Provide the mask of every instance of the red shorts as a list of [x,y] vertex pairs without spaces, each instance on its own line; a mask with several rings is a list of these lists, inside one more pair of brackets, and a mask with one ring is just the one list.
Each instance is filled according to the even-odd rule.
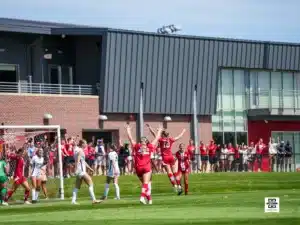
[[163,165],[168,165],[173,166],[175,163],[175,159],[173,155],[169,156],[164,156],[162,157]]
[[190,168],[183,169],[179,167],[178,170],[178,172],[185,174],[183,173],[189,173],[190,172]]
[[140,177],[144,174],[150,172],[151,172],[151,168],[149,167],[137,167],[135,168],[137,176]]
[[14,184],[19,185],[23,184],[26,180],[27,181],[26,177],[22,176],[23,177],[14,177]]

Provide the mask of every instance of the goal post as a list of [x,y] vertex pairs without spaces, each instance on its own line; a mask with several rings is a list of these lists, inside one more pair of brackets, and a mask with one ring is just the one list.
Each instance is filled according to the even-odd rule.
[[64,201],[64,185],[63,162],[62,156],[61,135],[61,129],[60,125],[0,125],[0,132],[1,130],[0,136],[2,143],[6,146],[14,146],[16,149],[18,144],[20,147],[24,145],[25,141],[28,137],[33,138],[39,135],[42,135],[46,133],[51,133],[55,132],[56,134],[57,149],[58,167],[58,173],[59,181],[58,194],[60,199]]

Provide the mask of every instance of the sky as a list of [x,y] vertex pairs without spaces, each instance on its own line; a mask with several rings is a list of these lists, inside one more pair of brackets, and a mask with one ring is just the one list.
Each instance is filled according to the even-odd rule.
[[1,2],[1,10],[0,17],[71,23],[104,27],[117,28],[154,32],[163,25],[174,24],[182,27],[181,34],[190,35],[231,38],[291,42],[300,42],[300,0],[183,0],[106,0],[86,0],[82,1],[70,0],[50,0],[46,1],[36,0],[9,0]]

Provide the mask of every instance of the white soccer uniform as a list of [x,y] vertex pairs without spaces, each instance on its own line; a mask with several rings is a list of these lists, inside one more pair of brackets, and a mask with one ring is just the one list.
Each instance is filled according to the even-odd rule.
[[39,177],[41,176],[42,168],[44,165],[44,159],[43,157],[39,157],[37,155],[33,156],[33,157],[31,161],[32,169],[32,175],[30,176],[35,177]]
[[109,151],[108,158],[108,169],[107,176],[110,177],[115,177],[116,175],[119,176],[120,172],[118,161],[118,154],[114,151],[110,152]]
[[100,166],[104,166],[106,165],[105,160],[105,151],[104,146],[100,145],[102,146],[96,146],[95,151],[96,149],[96,159],[94,163],[95,165]]
[[76,172],[76,176],[80,177],[80,178],[86,174],[86,169],[85,156],[83,151],[82,148],[76,147],[74,151],[74,158],[76,163],[78,159],[79,156],[79,161],[77,165]]

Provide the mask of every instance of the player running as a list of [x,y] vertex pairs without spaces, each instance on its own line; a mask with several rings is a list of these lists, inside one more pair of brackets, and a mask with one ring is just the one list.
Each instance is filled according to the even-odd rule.
[[133,150],[135,169],[137,175],[142,184],[142,186],[140,198],[140,203],[145,204],[147,204],[145,197],[148,201],[148,204],[152,204],[151,189],[152,162],[153,158],[154,160],[153,152],[157,143],[159,138],[160,138],[163,128],[159,128],[154,140],[150,143],[148,142],[147,138],[143,137],[142,137],[140,142],[138,143],[132,138],[131,129],[131,128],[128,124],[126,127],[127,134],[133,149]]
[[[178,192],[178,186],[181,184],[177,182],[175,178],[176,176],[176,170],[175,159],[172,153],[172,147],[173,143],[180,139],[184,134],[186,131],[184,128],[183,131],[176,137],[175,138],[169,137],[169,133],[164,130],[161,135],[161,136],[158,141],[161,152],[162,160],[162,164],[165,170],[174,189],[174,190]],[[148,127],[153,136],[155,133],[153,129],[147,124]]]
[[188,193],[188,175],[190,171],[190,163],[192,155],[190,154],[192,153],[187,150],[184,150],[184,144],[181,143],[179,146],[179,151],[176,152],[175,156],[178,161],[178,169],[177,173],[176,178],[177,183],[179,183],[178,191],[178,195],[181,195],[183,191],[181,185],[180,186],[182,176],[183,174],[184,180],[185,195],[189,194]]
[[32,168],[31,180],[32,182],[32,203],[36,203],[38,200],[38,198],[41,186],[41,182],[42,182],[41,178],[42,170],[43,166],[47,164],[48,163],[44,160],[43,153],[43,149],[41,148],[39,148],[36,153],[37,154],[33,156],[31,162],[30,161]]
[[9,205],[7,204],[9,203],[5,202],[5,199],[7,191],[7,185],[8,179],[7,175],[9,172],[9,167],[7,163],[5,161],[3,156],[1,152],[0,153],[0,205],[7,206]]
[[84,150],[83,150],[86,146],[87,144],[85,140],[79,140],[78,146],[75,147],[74,155],[75,163],[75,174],[76,176],[75,187],[73,190],[72,200],[72,204],[78,205],[77,201],[76,203],[77,197],[77,193],[81,186],[83,180],[88,186],[89,194],[90,194],[92,201],[93,205],[101,202],[102,201],[96,200],[94,192],[93,182],[91,178],[87,172],[86,173],[86,168],[87,168],[93,172],[92,168],[86,163],[85,158]]
[[116,145],[112,144],[110,148],[110,151],[108,155],[108,168],[106,180],[104,195],[103,194],[102,200],[106,200],[108,196],[109,190],[109,186],[111,181],[113,181],[115,189],[116,194],[115,199],[118,200],[120,199],[120,189],[118,183],[118,178],[120,174],[120,171],[118,162],[118,158],[117,149]]
[[16,167],[14,173],[14,182],[12,186],[12,189],[9,190],[5,199],[5,203],[6,202],[10,199],[13,194],[18,188],[20,185],[25,189],[24,196],[24,204],[31,204],[28,200],[30,193],[30,188],[26,178],[24,175],[24,170],[25,162],[24,158],[25,152],[23,148],[21,148],[17,150],[16,154],[11,154],[7,157],[11,160],[12,160],[16,162]]

